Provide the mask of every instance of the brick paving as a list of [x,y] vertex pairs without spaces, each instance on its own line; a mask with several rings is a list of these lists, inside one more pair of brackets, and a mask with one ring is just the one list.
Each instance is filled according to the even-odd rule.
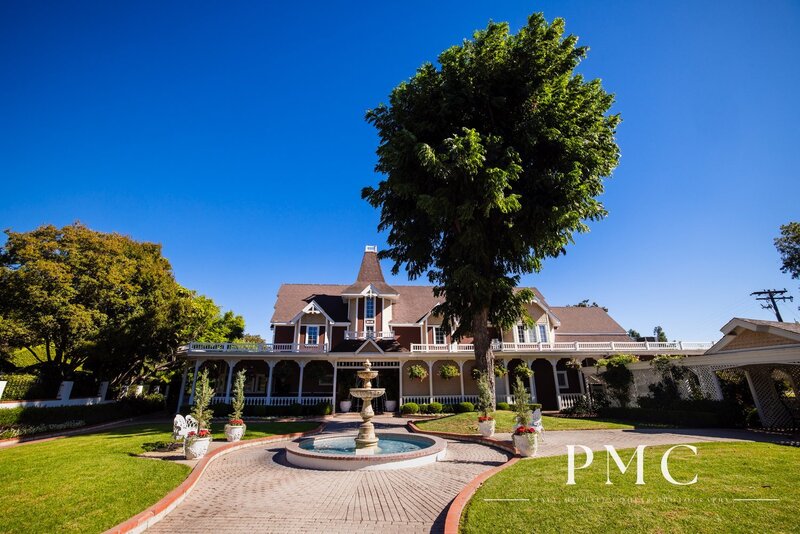
[[[480,473],[505,462],[509,456],[495,449],[474,443],[449,441],[446,460],[432,465],[399,470],[340,472],[299,469],[285,463],[282,444],[272,443],[228,454],[210,465],[195,488],[177,508],[148,531],[153,532],[248,532],[303,533],[324,532],[328,534],[363,532],[410,534],[442,531],[447,510],[452,500],[465,485]],[[676,430],[646,429],[628,430],[557,431],[546,433],[538,456],[566,455],[566,444],[581,444],[600,451],[606,443],[619,449],[635,447],[640,444],[655,445],[729,440],[776,441],[779,437],[758,435],[751,432],[724,430]],[[342,416],[329,423],[324,434],[355,433],[359,420],[353,417]],[[388,417],[375,419],[377,431],[403,432],[406,420]],[[510,434],[498,434],[496,438],[510,440]]]
[[[151,528],[149,532],[324,532],[328,534],[357,532],[410,533],[441,532],[447,507],[462,488],[478,474],[505,462],[509,457],[498,450],[477,444],[451,441],[444,461],[431,465],[399,470],[340,472],[299,469],[286,464],[282,446],[276,443],[247,449],[226,455],[210,465],[195,488],[176,509]],[[325,433],[355,432],[358,420],[351,418],[329,423]],[[376,420],[377,431],[403,432],[406,420],[390,418]]]

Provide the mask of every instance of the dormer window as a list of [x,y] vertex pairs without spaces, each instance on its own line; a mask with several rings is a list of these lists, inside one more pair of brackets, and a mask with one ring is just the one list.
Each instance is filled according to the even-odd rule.
[[444,329],[440,327],[433,327],[434,344],[439,345],[446,345],[446,337]]
[[375,297],[365,297],[365,319],[375,319]]
[[537,341],[535,328],[527,326],[523,324],[519,324],[517,327],[517,343],[536,343]]
[[538,325],[539,331],[539,337],[540,341],[544,343],[548,343],[549,342],[548,337],[548,332],[547,325],[541,324]]
[[306,329],[306,334],[305,345],[317,345],[319,340],[319,326],[308,326]]

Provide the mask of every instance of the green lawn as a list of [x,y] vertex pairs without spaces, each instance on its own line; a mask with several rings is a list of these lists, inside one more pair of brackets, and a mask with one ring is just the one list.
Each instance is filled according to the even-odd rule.
[[[636,425],[607,420],[554,417],[543,416],[543,424],[546,431],[565,430],[610,429],[633,429]],[[454,415],[432,420],[419,422],[417,426],[425,430],[467,434],[478,434],[477,425],[478,413],[472,412]],[[496,422],[496,432],[500,433],[507,432],[513,432],[515,426],[514,412],[508,411],[496,411],[494,415]]]
[[[94,434],[71,437],[43,443],[35,443],[0,451],[0,533],[31,532],[101,532],[138,513],[156,502],[185,479],[191,468],[171,462],[131,456],[142,452],[141,444],[170,439],[172,424],[150,424],[124,427]],[[246,437],[251,439],[277,433],[288,433],[309,430],[318,424],[311,422],[294,423],[254,423],[249,425]],[[215,438],[223,432],[215,432]]]
[[[253,439],[270,436],[278,434],[288,434],[308,431],[319,426],[319,422],[255,422],[253,423],[246,423],[246,431],[243,440]],[[224,423],[218,424],[212,424],[214,441],[225,441],[224,428]]]
[[[613,485],[606,485],[606,458],[604,452],[594,452],[594,463],[588,469],[576,471],[576,485],[566,486],[567,456],[523,460],[487,480],[468,503],[460,525],[463,533],[504,532],[709,532],[798,532],[797,503],[800,499],[800,448],[759,443],[698,443],[698,457],[683,447],[672,452],[669,464],[670,473],[677,481],[689,481],[697,473],[698,483],[687,486],[676,486],[664,481],[660,471],[661,456],[668,447],[649,447],[645,450],[644,477],[645,485],[635,485],[635,464],[625,476],[615,470],[615,463],[611,461]],[[780,499],[775,502],[732,501],[753,498]],[[626,464],[633,450],[619,452]],[[521,501],[488,501],[484,499],[530,499]],[[576,456],[576,466],[583,466],[584,456]]]

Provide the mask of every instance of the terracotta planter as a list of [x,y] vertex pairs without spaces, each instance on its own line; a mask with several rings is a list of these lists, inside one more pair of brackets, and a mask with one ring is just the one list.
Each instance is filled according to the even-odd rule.
[[207,452],[212,438],[210,437],[201,438],[195,437],[187,438],[184,444],[184,450],[186,460],[201,459]]
[[526,435],[513,435],[512,438],[515,447],[521,456],[526,457],[532,457],[538,452],[538,434],[528,434]]
[[235,442],[241,440],[244,434],[246,426],[244,425],[235,425],[225,424],[224,431],[225,435],[228,442]]
[[388,400],[386,401],[385,402],[385,410],[388,412],[393,412],[396,410],[397,406],[397,401],[392,400]]
[[346,401],[340,401],[339,405],[340,409],[341,410],[339,411],[344,413],[349,412],[352,406],[352,401],[348,400],[344,400]]
[[493,418],[492,420],[482,421],[478,421],[478,427],[480,434],[484,437],[490,437],[494,435],[496,422]]

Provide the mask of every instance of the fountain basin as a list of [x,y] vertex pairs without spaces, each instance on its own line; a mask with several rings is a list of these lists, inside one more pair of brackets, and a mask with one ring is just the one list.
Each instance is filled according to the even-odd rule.
[[314,437],[291,443],[286,446],[286,458],[289,463],[299,467],[323,470],[350,471],[357,470],[380,470],[397,469],[427,465],[445,458],[447,442],[439,438],[412,434],[388,433],[379,433],[378,447],[356,449],[354,440],[356,435],[328,437]]

